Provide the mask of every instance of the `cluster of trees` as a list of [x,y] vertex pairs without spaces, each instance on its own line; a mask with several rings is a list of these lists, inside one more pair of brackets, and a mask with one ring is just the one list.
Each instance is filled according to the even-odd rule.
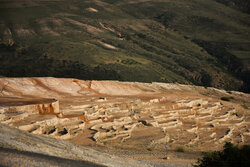
[[67,60],[62,60],[64,59],[59,60],[52,57],[49,57],[37,54],[30,53],[27,51],[23,50],[19,52],[15,52],[16,48],[11,47],[2,45],[0,45],[0,76],[13,77],[41,77],[48,76],[57,77],[72,78],[76,78],[86,80],[119,80],[120,76],[113,70],[101,64],[95,67],[92,67],[88,65],[83,64],[77,61]]
[[240,147],[238,146],[234,146],[232,143],[228,142],[224,145],[224,149],[221,151],[216,151],[203,153],[203,156],[200,160],[199,158],[196,165],[193,165],[193,167],[249,167],[250,165],[250,161],[249,157],[250,153],[250,146],[248,145],[244,145]]

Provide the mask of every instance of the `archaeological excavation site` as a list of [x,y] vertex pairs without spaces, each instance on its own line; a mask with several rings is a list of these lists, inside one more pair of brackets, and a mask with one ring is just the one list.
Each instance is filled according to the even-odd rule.
[[250,0],[0,0],[0,167],[198,167],[250,167],[250,15]]
[[[226,91],[208,87],[191,86],[178,84],[158,83],[120,82],[116,81],[86,81],[74,79],[52,78],[0,78],[0,115],[1,129],[0,134],[1,144],[8,148],[34,152],[45,147],[50,155],[60,155],[65,157],[65,150],[54,152],[54,148],[46,145],[54,145],[58,142],[63,142],[84,150],[92,149],[100,154],[114,155],[124,158],[135,159],[134,164],[145,162],[142,166],[153,163],[160,164],[166,161],[164,157],[169,156],[168,163],[175,162],[181,166],[190,164],[199,156],[198,152],[213,150],[220,150],[226,141],[239,145],[250,144],[250,134],[249,129],[250,121],[249,108],[250,94],[233,91]],[[8,138],[14,142],[7,141],[5,137],[8,128],[16,128],[19,133],[26,133],[25,140],[18,136]],[[116,166],[117,164],[106,164],[101,160],[95,160],[94,163],[110,166]],[[39,143],[33,141],[33,137],[40,137],[43,142]],[[51,140],[52,144],[42,143],[47,140]],[[60,143],[58,145],[53,147],[63,147]],[[26,135],[32,135],[29,139]],[[71,148],[67,152],[71,152]]]

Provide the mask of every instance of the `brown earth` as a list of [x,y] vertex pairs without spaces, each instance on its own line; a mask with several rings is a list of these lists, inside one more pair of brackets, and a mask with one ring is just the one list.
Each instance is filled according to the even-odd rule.
[[[97,150],[120,156],[149,161],[162,163],[192,164],[198,156],[200,151],[217,150],[221,149],[225,142],[229,141],[235,144],[250,144],[250,134],[249,129],[250,119],[249,115],[250,95],[244,93],[232,91],[230,92],[213,88],[208,88],[176,84],[156,83],[139,83],[111,81],[83,81],[74,79],[40,78],[0,78],[0,122],[24,130],[34,134],[38,134],[58,139],[63,139],[77,145],[92,147]],[[170,159],[168,160],[164,159],[167,155]],[[171,147],[165,148],[166,143]]]

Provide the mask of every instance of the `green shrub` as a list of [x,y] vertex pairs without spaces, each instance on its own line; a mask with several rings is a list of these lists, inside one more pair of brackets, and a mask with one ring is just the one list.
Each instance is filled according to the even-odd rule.
[[129,65],[141,64],[136,61],[132,59],[125,59],[127,60],[122,60],[121,63]]
[[248,109],[248,106],[245,104],[243,104],[242,107],[246,109]]
[[249,145],[245,145],[240,147],[238,146],[234,146],[232,143],[228,142],[224,145],[224,149],[222,151],[218,151],[208,152],[203,153],[203,157],[197,161],[197,163],[192,167],[249,167],[250,165],[250,161],[249,157],[250,153],[250,147]]
[[220,99],[224,101],[230,101],[230,100],[235,98],[232,97],[221,97]]
[[153,148],[151,147],[146,149],[149,151],[153,151]]
[[184,152],[184,149],[181,147],[177,147],[175,150],[178,152]]

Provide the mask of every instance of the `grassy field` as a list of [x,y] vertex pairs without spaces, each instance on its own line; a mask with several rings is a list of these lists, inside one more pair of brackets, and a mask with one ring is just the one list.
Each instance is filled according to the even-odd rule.
[[150,82],[154,81],[163,82],[175,82],[216,87],[220,88],[238,90],[249,92],[250,81],[249,76],[249,63],[250,41],[250,15],[240,9],[230,6],[226,1],[204,0],[135,0],[97,0],[93,1],[85,0],[56,0],[52,1],[16,0],[10,1],[0,0],[0,76],[41,76],[72,77],[82,79],[93,79]]

